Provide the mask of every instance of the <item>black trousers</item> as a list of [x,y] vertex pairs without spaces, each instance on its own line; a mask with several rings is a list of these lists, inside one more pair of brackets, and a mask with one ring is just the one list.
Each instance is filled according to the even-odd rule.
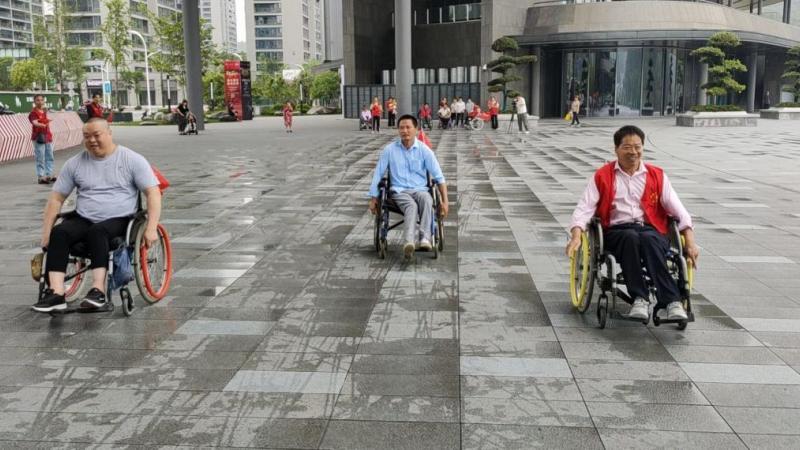
[[669,249],[669,243],[666,237],[647,224],[630,223],[613,226],[604,232],[604,242],[606,250],[610,251],[621,266],[627,290],[631,298],[641,297],[648,300],[649,292],[643,276],[643,262],[655,287],[658,304],[665,306],[669,303],[680,300],[680,294],[676,284],[668,271],[666,264],[666,256]]
[[187,124],[187,120],[185,116],[178,116],[177,120],[178,122],[178,129],[181,134],[185,131]]
[[380,131],[380,116],[373,116],[372,119],[372,129],[375,131]]
[[91,258],[91,269],[108,267],[108,259],[110,248],[110,242],[113,238],[125,235],[130,217],[113,218],[99,223],[94,223],[80,216],[76,216],[65,219],[51,231],[47,254],[47,271],[66,272],[69,259],[69,250],[75,244],[84,240],[87,244],[87,249]]
[[572,112],[572,120],[571,125],[578,124],[580,124],[579,115],[579,113]]
[[395,126],[396,113],[388,113],[388,127],[392,128],[391,127]]
[[498,119],[498,115],[491,115],[491,125],[492,129],[497,129],[499,126]]

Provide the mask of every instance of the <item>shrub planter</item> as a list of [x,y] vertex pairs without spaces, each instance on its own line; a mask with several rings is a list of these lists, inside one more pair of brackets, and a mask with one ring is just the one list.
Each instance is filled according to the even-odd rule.
[[738,111],[734,112],[692,112],[676,115],[676,125],[687,127],[744,127],[757,126],[758,114],[749,114],[744,111]]
[[778,107],[760,111],[760,118],[764,119],[785,120],[796,120],[800,119],[800,107]]

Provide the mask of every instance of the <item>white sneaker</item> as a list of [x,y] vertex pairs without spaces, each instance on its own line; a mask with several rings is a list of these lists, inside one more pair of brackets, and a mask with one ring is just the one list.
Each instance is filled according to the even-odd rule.
[[667,319],[670,320],[684,320],[689,319],[680,301],[675,301],[668,304],[667,307],[668,316]]
[[526,129],[525,134],[529,134],[531,133],[527,130]]
[[423,251],[430,251],[432,250],[432,246],[429,240],[425,239],[422,239],[419,244],[419,249]]
[[415,244],[412,242],[406,242],[403,248],[404,257],[409,260],[413,255],[415,248]]
[[636,298],[628,314],[629,318],[645,320],[649,317],[649,302],[642,298]]

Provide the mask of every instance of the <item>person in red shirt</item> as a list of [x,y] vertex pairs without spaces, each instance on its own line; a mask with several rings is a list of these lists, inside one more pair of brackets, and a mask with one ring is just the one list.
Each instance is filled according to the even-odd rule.
[[499,126],[498,121],[499,108],[499,104],[497,100],[492,95],[488,101],[487,108],[491,119],[491,123],[492,129],[496,130]]
[[388,119],[388,126],[392,129],[395,125],[396,118],[397,112],[397,102],[394,97],[390,96],[386,103],[386,108]]
[[378,97],[374,97],[370,110],[371,110],[373,128],[372,133],[380,133],[380,121],[383,109],[382,110],[381,104]]
[[426,128],[429,130],[431,129],[431,125],[432,111],[430,106],[426,101],[420,109],[418,114],[421,124],[421,130]]
[[33,142],[36,165],[36,172],[39,184],[48,184],[53,182],[57,179],[53,174],[54,167],[53,142],[53,137],[49,127],[49,121],[45,107],[45,100],[43,95],[39,94],[34,96],[34,106],[28,118],[32,125],[32,133],[31,138]]
[[94,94],[91,102],[86,105],[86,110],[88,118],[87,120],[95,117],[100,118],[104,118],[104,109],[101,103],[101,94]]

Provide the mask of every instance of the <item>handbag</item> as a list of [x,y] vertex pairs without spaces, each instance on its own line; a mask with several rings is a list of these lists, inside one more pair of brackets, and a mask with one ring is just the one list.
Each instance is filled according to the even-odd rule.
[[134,273],[131,259],[131,253],[128,247],[122,246],[113,252],[112,258],[114,271],[112,273],[110,282],[111,290],[115,290],[127,285],[131,281],[134,279]]
[[41,280],[44,263],[44,252],[38,253],[33,256],[31,260],[31,275],[34,281],[38,282]]
[[45,133],[41,132],[37,134],[36,141],[39,144],[45,144],[47,141]]

